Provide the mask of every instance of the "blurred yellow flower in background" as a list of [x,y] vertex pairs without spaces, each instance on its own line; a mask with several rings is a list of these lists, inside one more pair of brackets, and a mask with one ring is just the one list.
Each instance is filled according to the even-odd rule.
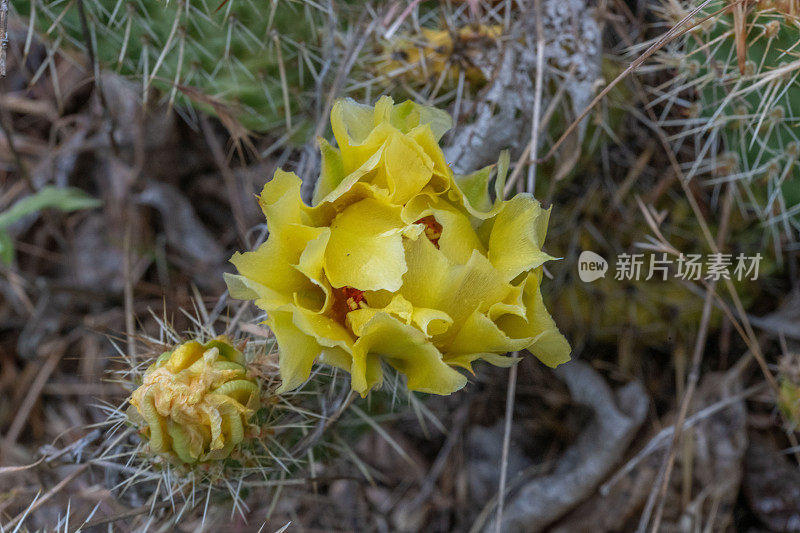
[[146,426],[143,432],[153,452],[172,454],[185,463],[225,459],[244,439],[249,420],[259,402],[259,389],[257,383],[247,376],[244,358],[223,336],[204,344],[194,341],[185,342],[170,352],[166,352],[144,373],[142,385],[133,392],[130,402]]
[[422,27],[416,34],[397,36],[384,43],[379,59],[377,74],[409,80],[432,80],[448,86],[458,83],[461,74],[472,84],[478,86],[486,81],[484,74],[473,60],[498,42],[503,36],[503,25],[470,24],[458,28],[441,30]]
[[787,423],[787,426],[793,430],[800,427],[800,354],[790,352],[781,356],[778,366],[779,373],[778,380],[780,385],[777,400],[777,404]]
[[[279,362],[282,381],[280,392],[298,388],[309,376],[314,362],[326,363],[350,372],[352,388],[363,395],[383,382],[383,362],[406,375],[408,389],[445,395],[464,387],[467,378],[455,368],[471,369],[473,361],[480,359],[506,367],[517,361],[506,353],[527,349],[550,367],[569,360],[570,347],[546,310],[540,293],[541,265],[552,258],[541,250],[549,215],[531,195],[521,194],[505,202],[500,196],[508,164],[507,155],[496,165],[467,176],[453,176],[438,142],[452,124],[446,112],[409,102],[397,105],[384,96],[372,107],[341,99],[332,108],[331,122],[338,149],[321,139],[322,167],[312,206],[305,205],[300,196],[301,179],[280,169],[265,186],[259,200],[271,235],[257,250],[232,256],[240,275],[225,275],[232,297],[252,300],[265,311],[280,348]],[[489,184],[495,173],[495,200],[490,199]]]

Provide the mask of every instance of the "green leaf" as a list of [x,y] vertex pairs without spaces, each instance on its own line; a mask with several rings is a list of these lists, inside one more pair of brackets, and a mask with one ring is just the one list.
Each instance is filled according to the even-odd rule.
[[14,254],[13,242],[10,236],[7,232],[0,230],[0,261],[6,265],[9,265],[13,262]]
[[0,229],[4,229],[26,216],[46,208],[54,208],[66,212],[97,207],[101,205],[101,201],[90,196],[81,190],[73,187],[59,187],[47,186],[37,192],[18,201],[6,211],[0,214]]

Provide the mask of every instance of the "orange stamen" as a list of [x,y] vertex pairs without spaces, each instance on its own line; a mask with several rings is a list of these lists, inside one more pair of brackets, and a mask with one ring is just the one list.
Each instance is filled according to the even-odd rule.
[[341,323],[345,322],[346,315],[350,312],[367,307],[364,297],[364,291],[359,290],[349,286],[345,286],[340,288],[333,288],[333,300],[332,313],[334,318]]
[[417,224],[425,224],[425,236],[439,249],[439,240],[442,235],[442,226],[438,223],[433,215],[428,215],[428,216],[421,218],[414,223]]

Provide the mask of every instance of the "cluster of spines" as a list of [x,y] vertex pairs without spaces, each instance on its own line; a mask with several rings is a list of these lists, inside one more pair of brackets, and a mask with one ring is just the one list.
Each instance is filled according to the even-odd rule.
[[[297,132],[310,111],[307,95],[319,81],[324,62],[320,49],[321,36],[331,18],[318,3],[289,0],[275,0],[264,3],[253,0],[173,0],[169,2],[147,2],[140,0],[82,0],[78,2],[45,2],[41,0],[22,0],[13,6],[21,15],[31,18],[33,27],[50,37],[53,43],[84,49],[91,45],[101,66],[137,80],[141,84],[145,101],[151,87],[159,88],[171,101],[188,102],[208,110],[208,103],[184,95],[179,88],[186,86],[199,90],[203,95],[230,106],[234,115],[246,126],[258,132],[279,129]],[[86,29],[82,25],[77,6],[79,2],[86,15]]]
[[[768,231],[763,242],[771,240],[779,255],[783,246],[797,246],[800,229],[800,49],[797,38],[800,23],[800,11],[795,2],[765,1],[753,2],[724,9],[728,4],[721,0],[716,0],[697,13],[692,31],[686,33],[665,57],[664,65],[671,69],[678,65],[678,75],[664,86],[655,88],[659,102],[666,102],[662,125],[668,129],[678,127],[681,131],[672,137],[679,149],[687,141],[692,141],[696,159],[684,165],[687,178],[702,178],[707,184],[718,187],[730,182],[742,208],[760,221]],[[700,4],[693,0],[681,12],[670,17],[674,19]],[[681,117],[675,119],[676,109]]]

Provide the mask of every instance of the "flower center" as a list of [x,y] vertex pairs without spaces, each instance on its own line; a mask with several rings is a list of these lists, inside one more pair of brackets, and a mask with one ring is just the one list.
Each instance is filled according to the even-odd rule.
[[345,286],[340,288],[333,288],[333,299],[332,312],[334,319],[342,323],[345,322],[346,315],[350,312],[367,307],[364,297],[364,291],[359,290],[349,286]]
[[433,215],[428,215],[428,216],[421,218],[414,223],[417,224],[425,224],[425,236],[439,249],[439,240],[442,235],[442,226],[438,223]]

